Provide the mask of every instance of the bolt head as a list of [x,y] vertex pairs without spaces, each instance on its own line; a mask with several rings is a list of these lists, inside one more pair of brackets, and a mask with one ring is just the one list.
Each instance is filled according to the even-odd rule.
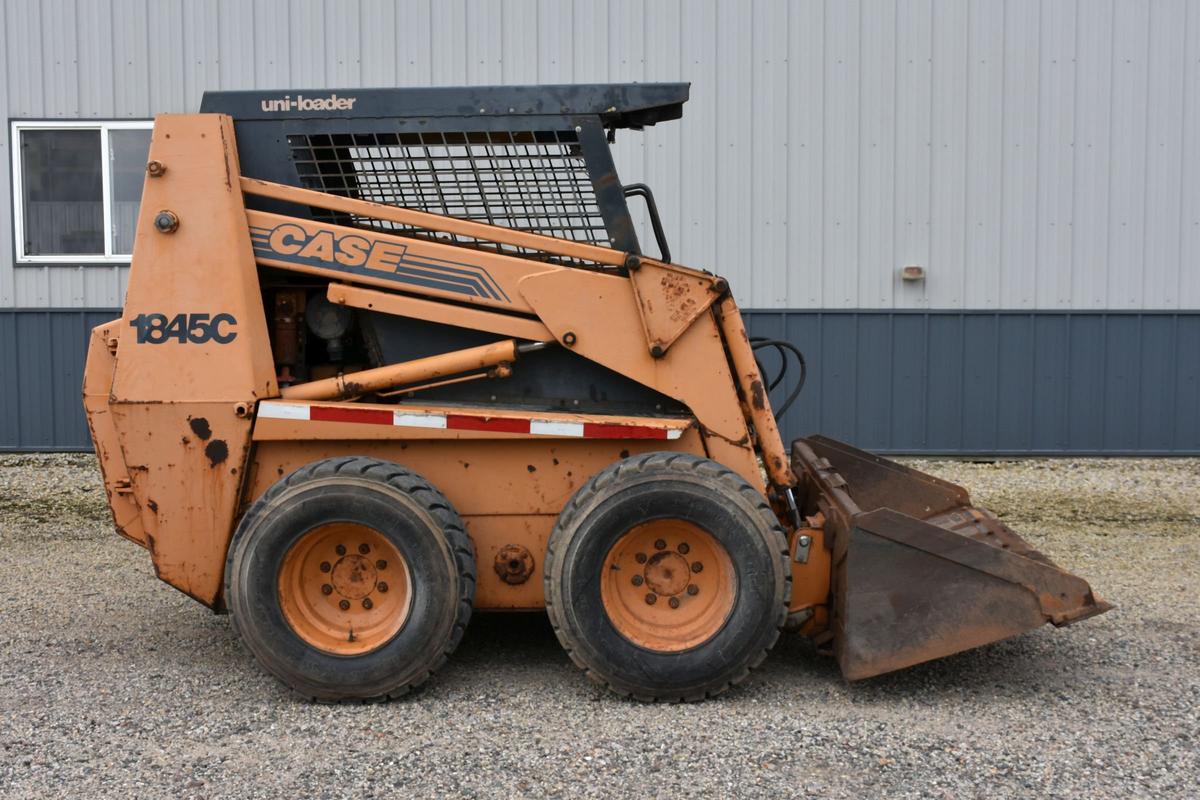
[[688,554],[690,550],[690,546],[686,542],[682,542],[677,546],[677,550],[680,554],[684,555]]
[[691,568],[693,573],[699,573],[703,571],[703,566],[702,562],[697,561],[692,563]]
[[172,211],[164,210],[157,213],[154,219],[154,226],[158,232],[165,234],[173,233],[179,226],[179,219]]
[[645,602],[650,605],[656,604],[657,599],[657,595],[652,592],[648,592],[645,597]]
[[386,569],[388,565],[387,561],[383,559],[376,560],[376,565],[377,569],[382,570]]
[[389,588],[387,583],[382,581],[377,584],[377,588],[379,592],[384,593],[388,592]]
[[659,539],[655,541],[654,545],[657,550],[664,550],[666,547],[666,543],[664,539]]
[[335,552],[340,556],[346,554],[346,549],[344,545],[339,544],[335,548]]
[[350,606],[349,600],[343,599],[339,603],[339,608],[344,611],[348,610]]
[[811,537],[807,535],[803,535],[798,538],[798,543],[803,547],[808,547],[811,543]]
[[322,584],[321,590],[324,595],[329,595],[333,592],[333,587],[329,584]]
[[673,609],[677,609],[680,605],[680,601],[678,597],[671,597],[668,602],[669,606]]
[[358,549],[360,554],[366,555],[370,552],[370,548],[368,544],[364,543],[359,545]]
[[320,570],[327,573],[331,571],[331,566],[329,562],[325,561],[320,564]]
[[362,599],[362,608],[369,610],[373,607],[373,602],[370,597]]
[[635,586],[641,586],[644,581],[643,576],[639,575],[634,575],[631,580],[632,584]]
[[686,591],[689,596],[695,596],[699,591],[699,587],[695,584],[689,584]]
[[648,560],[646,554],[642,553],[637,553],[635,557],[636,561],[640,564],[644,564]]

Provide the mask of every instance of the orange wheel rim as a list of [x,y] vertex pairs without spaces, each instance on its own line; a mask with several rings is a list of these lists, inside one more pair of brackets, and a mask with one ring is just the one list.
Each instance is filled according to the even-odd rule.
[[692,523],[678,519],[661,519],[639,525],[626,532],[608,552],[601,582],[601,600],[611,622],[621,635],[638,646],[657,652],[679,652],[693,648],[711,639],[724,625],[733,609],[737,588],[732,562],[725,548],[709,533]]
[[357,655],[377,649],[392,639],[406,623],[411,606],[412,586],[408,565],[399,551],[386,536],[370,527],[354,523],[339,522],[319,526],[303,534],[286,553],[278,575],[278,596],[284,616],[295,633],[313,648],[336,655]]

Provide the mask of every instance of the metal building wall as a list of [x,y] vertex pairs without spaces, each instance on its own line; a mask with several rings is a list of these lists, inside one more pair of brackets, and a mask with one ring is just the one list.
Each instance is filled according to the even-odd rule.
[[[742,305],[755,308],[1112,309],[1200,309],[1200,54],[1200,8],[1187,0],[829,0],[542,0],[296,0],[4,0],[0,103],[6,117],[142,117],[196,109],[203,89],[222,88],[684,80],[694,83],[684,120],[620,137],[617,156],[624,180],[645,180],[654,187],[679,259],[729,276]],[[0,306],[114,306],[123,294],[120,267],[18,267],[0,259]],[[0,198],[0,252],[11,251],[11,197]],[[897,270],[908,263],[927,268],[925,284],[902,284]]]
[[[1155,454],[1200,455],[1200,312],[1022,312],[758,311],[745,314],[750,333],[801,343],[809,361],[809,379],[795,406],[780,421],[785,440],[818,432],[884,453],[971,454]],[[21,380],[0,380],[0,450],[90,449],[90,441],[78,396],[89,329],[118,315],[117,310],[0,310],[0,370],[11,369]],[[795,385],[796,369],[772,395],[777,403]],[[765,357],[768,373],[777,368]]]
[[[813,383],[783,424],[789,436],[818,430],[892,452],[1200,452],[1200,4],[1182,0],[361,0],[0,0],[0,113],[10,118],[135,118],[196,109],[204,89],[681,80],[694,84],[683,120],[619,137],[616,155],[623,179],[653,185],[677,259],[729,276],[755,332],[793,336],[809,354]],[[77,395],[86,329],[122,303],[125,268],[112,266],[13,266],[11,193],[0,191],[0,450],[87,446]],[[910,263],[929,270],[925,283],[903,284],[897,270]],[[0,131],[0,157],[12,164],[8,125]]]

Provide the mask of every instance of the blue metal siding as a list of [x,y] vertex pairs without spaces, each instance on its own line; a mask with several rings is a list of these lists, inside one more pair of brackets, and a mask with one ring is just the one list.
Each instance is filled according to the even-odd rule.
[[[879,452],[942,454],[1200,454],[1200,313],[1072,312],[872,312],[748,311],[746,315],[750,334],[788,339],[805,351],[809,370],[808,385],[781,425],[787,438],[819,432]],[[772,396],[777,404],[787,392],[782,384]],[[784,384],[791,388],[795,370]]]
[[81,402],[82,375],[88,337],[91,328],[120,315],[118,310],[25,310],[0,310],[0,450],[73,450],[92,449]]
[[[890,312],[747,311],[750,334],[791,340],[807,354],[809,383],[783,421],[785,439],[818,432],[879,452],[941,454],[1200,454],[1200,313]],[[80,401],[83,362],[89,329],[120,314],[114,310],[17,310],[0,310],[0,450],[78,450],[90,447]],[[798,375],[794,368],[773,396],[779,403]]]

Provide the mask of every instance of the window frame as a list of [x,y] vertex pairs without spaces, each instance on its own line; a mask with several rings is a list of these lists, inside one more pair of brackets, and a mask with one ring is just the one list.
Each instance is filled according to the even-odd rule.
[[[131,254],[114,253],[113,248],[114,234],[112,220],[112,175],[109,134],[115,130],[153,130],[153,119],[121,120],[23,120],[10,120],[10,143],[12,154],[12,183],[14,250],[14,262],[18,265],[66,264],[71,265],[102,264],[130,264]],[[30,255],[25,252],[25,214],[23,192],[23,169],[20,136],[27,131],[50,130],[99,130],[101,169],[104,254],[76,254]]]

